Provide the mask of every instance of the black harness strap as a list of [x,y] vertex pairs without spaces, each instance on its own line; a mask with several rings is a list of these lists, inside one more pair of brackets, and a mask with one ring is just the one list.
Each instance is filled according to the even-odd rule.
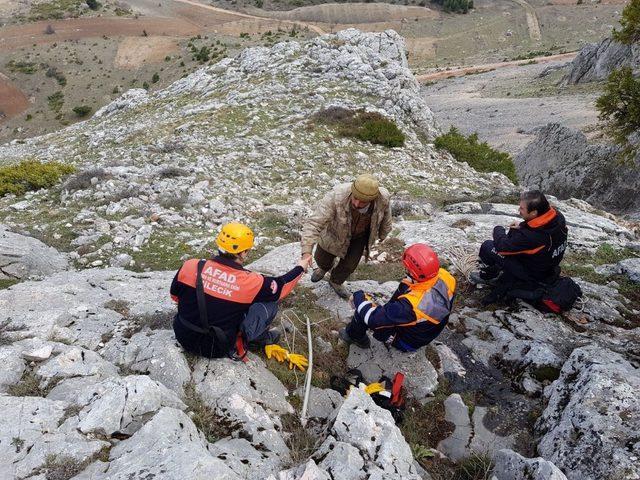
[[207,260],[200,260],[198,264],[196,283],[196,292],[201,328],[194,328],[196,326],[181,319],[185,326],[195,331],[209,335],[214,338],[215,343],[220,345],[220,351],[228,351],[232,346],[232,344],[223,330],[216,326],[209,324],[208,320],[205,295],[202,277],[202,271]]

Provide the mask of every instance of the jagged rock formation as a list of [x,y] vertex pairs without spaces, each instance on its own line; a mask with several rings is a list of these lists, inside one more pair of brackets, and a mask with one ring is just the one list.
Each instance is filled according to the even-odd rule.
[[[56,133],[0,147],[2,162],[14,162],[28,158],[72,162],[81,170],[62,186],[59,200],[55,191],[29,194],[20,203],[23,211],[16,213],[10,206],[17,202],[9,196],[0,200],[0,220],[13,229],[35,229],[72,238],[73,256],[83,265],[129,265],[130,259],[116,256],[146,249],[174,251],[186,243],[196,253],[211,239],[206,233],[225,221],[242,220],[254,222],[259,235],[267,234],[259,219],[277,214],[289,218],[290,228],[297,232],[297,219],[306,213],[304,206],[317,200],[326,189],[363,171],[375,171],[382,183],[393,192],[410,192],[435,199],[504,197],[515,189],[502,174],[481,174],[441,153],[429,143],[438,132],[431,112],[419,93],[419,85],[407,66],[403,39],[392,31],[370,34],[347,29],[335,35],[319,37],[307,43],[283,42],[271,48],[257,47],[198,71],[153,95],[141,89],[132,90],[96,113],[93,118]],[[405,147],[393,149],[345,137],[313,116],[332,105],[378,112],[394,121],[407,137]]]
[[589,44],[582,48],[578,54],[571,63],[569,71],[563,80],[563,84],[574,84],[606,80],[612,71],[618,68],[625,67],[631,67],[635,74],[640,74],[640,44],[626,45],[617,42],[610,38],[605,38],[599,43]]
[[640,199],[637,194],[640,187],[640,155],[636,155],[634,160],[623,162],[617,158],[619,148],[606,144],[590,144],[583,133],[558,124],[553,123],[536,129],[536,138],[523,149],[515,158],[516,169],[521,182],[526,186],[543,190],[564,199],[572,197],[580,198],[609,211],[620,213],[638,214],[640,210]]
[[595,346],[587,346],[575,350],[562,368],[559,379],[544,393],[548,400],[548,405],[536,427],[543,435],[538,447],[540,454],[565,470],[568,479],[575,480],[591,477],[610,478],[640,478],[640,465],[637,460],[640,447],[637,434],[640,429],[640,400],[637,393],[640,388],[640,374],[637,367],[633,366],[621,356]]

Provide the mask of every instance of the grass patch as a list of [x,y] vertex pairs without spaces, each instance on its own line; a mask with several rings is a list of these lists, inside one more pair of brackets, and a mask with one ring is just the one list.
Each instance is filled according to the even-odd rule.
[[405,136],[393,121],[388,119],[381,114],[376,112],[367,112],[363,109],[355,111],[341,107],[330,107],[316,113],[313,118],[316,122],[337,127],[339,135],[346,137],[356,138],[360,140],[389,147],[399,147],[404,145]]
[[48,106],[51,110],[55,112],[59,112],[62,107],[64,103],[64,95],[62,91],[58,91],[47,97]]
[[466,137],[458,131],[455,127],[451,127],[448,133],[442,135],[436,138],[434,143],[436,148],[446,150],[454,156],[459,161],[467,163],[476,170],[480,172],[498,172],[503,174],[509,178],[515,185],[518,181],[513,161],[508,153],[498,151],[489,146],[487,142],[479,142],[477,132]]
[[285,437],[285,442],[289,448],[291,460],[284,465],[283,468],[289,468],[306,462],[316,450],[318,441],[318,437],[314,435],[312,429],[306,428],[302,426],[297,414],[282,415],[281,419],[283,430],[289,434]]
[[37,63],[31,62],[10,60],[6,65],[8,70],[14,73],[32,74],[37,71],[39,67]]
[[32,370],[26,370],[19,382],[8,387],[7,393],[12,396],[21,397],[29,396],[36,397],[46,397],[49,393],[58,382],[56,379],[52,379],[45,387],[41,387],[41,380]]
[[68,480],[74,477],[88,466],[92,459],[88,459],[81,462],[74,458],[69,456],[58,456],[49,454],[46,458],[45,463],[40,470],[40,474],[44,474],[46,480]]
[[28,191],[36,190],[50,187],[56,184],[62,176],[69,174],[75,171],[75,167],[69,165],[65,165],[57,162],[43,163],[33,160],[28,160],[15,165],[0,167],[0,197],[9,194],[22,195]]
[[185,394],[183,400],[192,413],[191,418],[196,426],[204,435],[208,442],[213,443],[223,438],[229,437],[242,428],[239,424],[231,420],[216,413],[215,410],[206,405],[200,396],[195,390],[195,385],[189,382],[185,387]]
[[577,277],[588,282],[600,285],[605,285],[612,281],[618,283],[618,292],[630,302],[619,313],[633,325],[640,325],[640,317],[631,310],[640,310],[640,288],[625,275],[606,275],[597,273],[594,267],[609,264],[614,264],[626,258],[637,258],[638,254],[630,249],[616,249],[608,244],[603,244],[592,254],[583,252],[571,253],[565,256],[561,267],[563,273],[572,277]]
[[20,280],[16,279],[0,279],[0,290],[9,288],[10,287],[20,282]]
[[82,13],[82,7],[83,2],[80,0],[53,0],[55,1],[41,3],[32,5],[29,15],[29,20],[33,21],[49,19],[62,19],[68,16],[77,17]]
[[[348,355],[348,349],[346,345],[339,343],[337,337],[331,332],[339,330],[343,325],[333,314],[316,304],[317,296],[310,289],[298,286],[290,295],[283,300],[279,317],[281,324],[285,327],[295,330],[282,336],[279,344],[293,353],[308,356],[308,347],[305,316],[308,316],[312,326],[312,339],[321,338],[332,344],[332,350],[328,352],[322,352],[314,342],[314,360],[311,384],[320,388],[329,388],[331,375],[340,375],[346,372],[346,359]],[[289,370],[287,362],[279,363],[273,359],[267,360],[262,348],[258,353],[264,360],[269,369],[286,387],[291,392],[303,384],[305,373],[295,370]]]
[[[436,448],[439,441],[449,436],[454,431],[454,425],[444,419],[445,413],[444,402],[450,393],[448,382],[444,380],[439,383],[438,389],[434,393],[434,398],[428,403],[423,405],[412,399],[408,401],[403,421],[399,426],[404,437],[414,451],[432,448]],[[427,462],[430,457],[426,456],[420,460],[416,459],[429,471]]]

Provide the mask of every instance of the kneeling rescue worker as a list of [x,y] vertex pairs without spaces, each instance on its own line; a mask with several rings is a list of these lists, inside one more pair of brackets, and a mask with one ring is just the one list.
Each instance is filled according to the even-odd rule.
[[412,352],[434,340],[446,325],[453,306],[456,284],[455,278],[440,266],[436,253],[426,244],[414,244],[406,249],[402,259],[408,278],[402,281],[388,303],[379,306],[375,304],[370,296],[361,291],[353,293],[354,316],[348,326],[339,332],[340,338],[348,343],[353,343],[361,348],[370,348],[370,340],[366,332],[372,329],[374,338],[405,352]]
[[246,270],[242,267],[254,242],[254,234],[250,228],[240,223],[230,223],[223,226],[216,239],[219,254],[210,260],[191,259],[186,261],[176,274],[170,289],[171,296],[178,304],[178,312],[172,325],[177,339],[184,349],[195,354],[211,358],[231,357],[244,360],[247,344],[262,346],[276,343],[280,335],[278,329],[268,329],[277,313],[278,301],[289,294],[308,268],[311,259],[303,259],[290,271],[279,277],[269,277]]

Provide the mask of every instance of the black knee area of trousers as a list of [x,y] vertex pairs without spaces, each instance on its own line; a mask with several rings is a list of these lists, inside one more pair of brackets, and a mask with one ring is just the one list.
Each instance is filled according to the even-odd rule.
[[223,358],[229,356],[229,346],[217,344],[211,336],[191,330],[184,326],[180,321],[176,315],[173,321],[173,329],[177,340],[184,349],[190,353],[208,358]]

